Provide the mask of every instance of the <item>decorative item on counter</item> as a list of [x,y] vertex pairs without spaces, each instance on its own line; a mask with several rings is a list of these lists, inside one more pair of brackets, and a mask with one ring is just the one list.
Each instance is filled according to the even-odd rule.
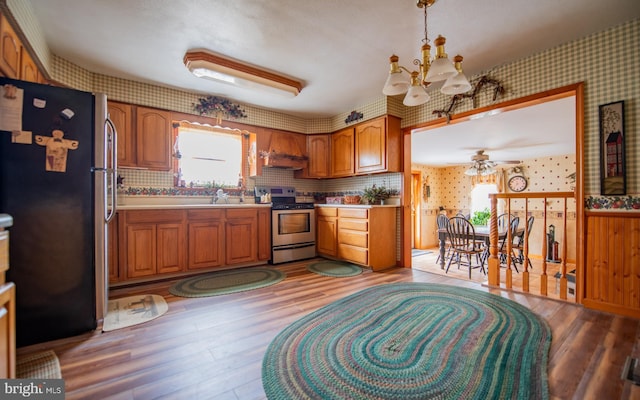
[[117,188],[120,189],[124,188],[124,180],[125,178],[119,174],[117,176]]
[[343,204],[344,199],[342,198],[344,197],[326,197],[326,204]]
[[357,195],[348,195],[344,196],[344,203],[347,204],[360,204],[361,200],[361,196]]
[[345,124],[348,124],[363,119],[363,113],[355,111],[350,112],[352,113],[345,119]]
[[198,103],[193,105],[193,109],[201,115],[209,115],[215,117],[219,126],[223,117],[232,118],[236,119],[241,118],[246,118],[247,116],[244,109],[242,109],[240,105],[232,103],[230,100],[215,96],[209,96],[202,98],[200,98]]
[[371,187],[364,188],[363,198],[370,204],[383,204],[384,201],[394,194],[393,190],[388,189],[384,186],[377,187],[375,183]]
[[75,140],[71,140],[63,139],[64,132],[60,130],[53,130],[51,137],[36,135],[35,140],[37,144],[46,147],[46,158],[45,162],[46,166],[46,171],[59,172],[66,172],[67,158],[68,150],[75,150],[79,147],[79,142]]

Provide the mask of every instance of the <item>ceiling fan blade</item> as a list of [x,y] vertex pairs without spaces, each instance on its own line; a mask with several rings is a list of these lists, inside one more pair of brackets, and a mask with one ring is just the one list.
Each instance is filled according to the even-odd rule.
[[523,162],[520,160],[506,160],[504,161],[492,161],[493,163],[500,164],[520,164]]

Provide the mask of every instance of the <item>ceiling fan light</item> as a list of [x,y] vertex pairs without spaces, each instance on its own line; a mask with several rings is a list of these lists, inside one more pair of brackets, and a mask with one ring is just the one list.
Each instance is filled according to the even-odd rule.
[[468,176],[474,176],[478,175],[478,169],[474,166],[472,166],[472,167],[466,170],[464,174]]

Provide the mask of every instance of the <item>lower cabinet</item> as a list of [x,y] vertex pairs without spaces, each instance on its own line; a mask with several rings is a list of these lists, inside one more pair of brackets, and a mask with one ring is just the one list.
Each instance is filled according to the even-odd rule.
[[224,265],[225,260],[224,253],[224,210],[190,210],[187,212],[189,245],[187,269],[192,270],[205,268],[218,267]]
[[[118,233],[117,239],[110,236],[109,254],[118,254],[110,263],[110,283],[118,283],[151,279],[164,275],[177,275],[200,270],[220,268],[245,264],[249,265],[269,260],[271,247],[270,234],[270,222],[271,210],[267,208],[212,208],[199,209],[119,210],[117,220],[118,228],[112,230]],[[114,259],[119,262],[114,265]]]
[[118,242],[124,247],[118,250],[125,253],[124,280],[134,279],[153,276],[160,274],[183,272],[186,265],[186,236],[184,220],[186,214],[181,210],[145,210],[143,211],[120,211],[123,215],[118,221],[124,223],[124,237]]
[[227,210],[227,218],[225,226],[226,252],[226,263],[230,265],[257,261],[257,246],[258,218],[256,209],[248,209],[246,210],[236,209],[234,210]]
[[316,225],[316,246],[317,252],[321,255],[326,255],[334,257],[337,256],[337,208],[333,207],[321,207],[316,209],[316,214],[317,218]]
[[317,249],[320,254],[366,266],[374,270],[379,270],[395,266],[396,262],[396,208],[388,207],[354,208],[342,207],[318,207],[317,212]]

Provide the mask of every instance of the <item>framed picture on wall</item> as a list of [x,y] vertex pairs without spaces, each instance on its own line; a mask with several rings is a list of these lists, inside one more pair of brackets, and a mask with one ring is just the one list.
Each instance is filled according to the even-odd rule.
[[619,101],[599,106],[600,151],[601,183],[601,195],[626,195],[626,188],[625,143],[624,120],[624,101]]

